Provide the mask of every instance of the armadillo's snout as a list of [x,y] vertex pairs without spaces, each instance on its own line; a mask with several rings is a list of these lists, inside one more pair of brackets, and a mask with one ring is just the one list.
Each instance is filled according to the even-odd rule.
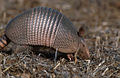
[[91,58],[90,57],[89,51],[85,51],[83,54],[82,58],[87,60]]
[[87,60],[91,58],[90,57],[89,50],[87,49],[82,49],[84,50],[80,50],[79,54],[80,58]]

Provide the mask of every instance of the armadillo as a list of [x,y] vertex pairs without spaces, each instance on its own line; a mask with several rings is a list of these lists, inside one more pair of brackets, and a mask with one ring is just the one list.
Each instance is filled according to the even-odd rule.
[[22,45],[27,45],[31,46],[33,45],[42,46],[40,45],[51,47],[58,50],[59,51],[63,53],[76,53],[76,51],[78,51],[78,55],[82,55],[80,57],[84,59],[88,59],[90,57],[88,48],[82,36],[78,35],[78,31],[77,30],[70,20],[64,15],[56,10],[50,8],[44,7],[35,7],[37,8],[33,8],[22,13],[11,20],[9,22],[6,27],[5,31],[5,35],[0,39],[0,46],[3,47],[9,43],[11,41],[17,44]]

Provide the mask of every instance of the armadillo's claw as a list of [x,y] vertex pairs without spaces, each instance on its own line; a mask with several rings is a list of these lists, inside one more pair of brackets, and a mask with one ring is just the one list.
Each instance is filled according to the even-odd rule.
[[74,59],[74,58],[73,54],[67,54],[67,56],[70,61]]

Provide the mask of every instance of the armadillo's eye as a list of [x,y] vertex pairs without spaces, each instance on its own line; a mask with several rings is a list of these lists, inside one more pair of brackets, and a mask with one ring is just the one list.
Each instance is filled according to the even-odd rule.
[[86,46],[83,44],[81,44],[81,48],[84,48]]
[[84,43],[82,46],[85,47]]

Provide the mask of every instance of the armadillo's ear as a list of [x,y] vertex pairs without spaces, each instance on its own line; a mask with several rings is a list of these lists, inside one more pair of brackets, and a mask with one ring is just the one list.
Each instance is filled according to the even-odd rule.
[[79,37],[84,36],[85,31],[84,27],[80,27],[78,32],[78,36],[81,36]]

